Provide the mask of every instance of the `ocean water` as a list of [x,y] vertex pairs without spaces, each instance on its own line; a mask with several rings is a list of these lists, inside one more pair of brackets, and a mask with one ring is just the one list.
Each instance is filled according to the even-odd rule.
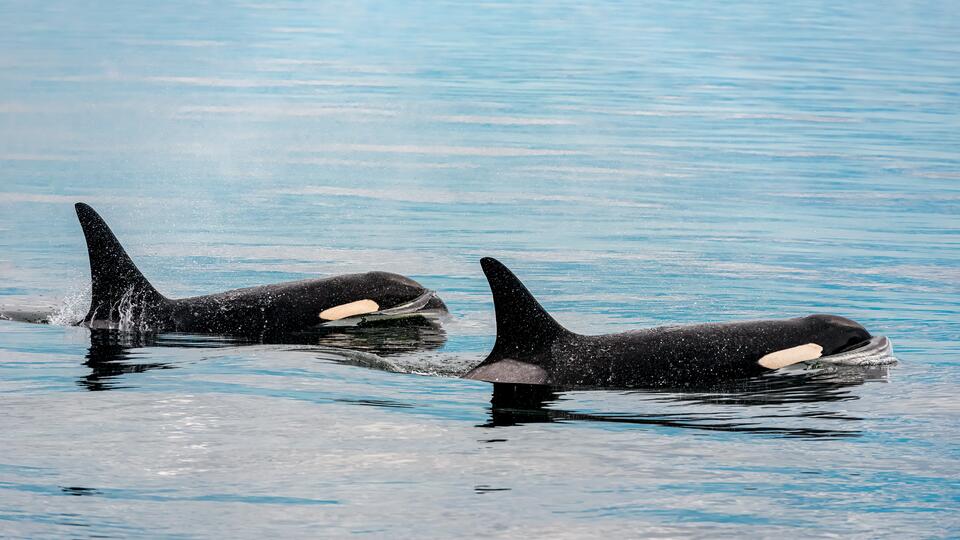
[[[55,312],[55,325],[0,320],[0,535],[4,537],[477,537],[947,537],[960,535],[960,40],[958,10],[953,2],[801,2],[675,2],[199,3],[0,2],[0,312]],[[581,333],[605,333],[661,324],[787,317],[823,312],[847,316],[890,338],[901,364],[889,368],[793,371],[710,391],[586,391],[494,396],[491,384],[456,378],[489,352],[495,332],[491,297],[477,261],[494,255],[512,268],[560,322]],[[250,344],[216,336],[110,334],[68,325],[87,310],[89,279],[84,240],[71,205],[80,200],[97,207],[149,279],[168,296],[187,296],[291,279],[377,269],[404,273],[437,291],[452,310],[442,329],[334,335],[303,344]]]

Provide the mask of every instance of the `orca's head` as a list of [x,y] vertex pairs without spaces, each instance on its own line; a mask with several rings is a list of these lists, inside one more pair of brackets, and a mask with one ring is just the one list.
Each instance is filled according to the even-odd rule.
[[812,327],[811,329],[814,337],[813,341],[823,348],[822,356],[828,356],[854,350],[867,344],[872,336],[864,327],[854,321],[840,316],[818,314],[806,317],[807,321]]
[[405,276],[388,272],[376,271],[360,274],[362,294],[368,295],[379,303],[381,309],[393,308],[423,298],[427,303],[417,309],[432,310],[446,312],[447,308],[440,298],[432,293],[427,301],[425,295],[433,292],[426,288],[416,281]]

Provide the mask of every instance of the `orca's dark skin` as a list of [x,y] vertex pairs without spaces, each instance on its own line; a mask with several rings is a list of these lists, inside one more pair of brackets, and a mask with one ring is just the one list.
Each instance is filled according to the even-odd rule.
[[95,328],[108,327],[165,332],[211,333],[259,338],[309,330],[325,322],[318,316],[324,310],[362,300],[373,300],[381,311],[422,299],[425,303],[418,310],[446,313],[446,307],[442,301],[415,281],[400,275],[384,272],[371,272],[289,282],[234,290],[210,295],[179,299],[167,299],[153,287],[134,264],[103,219],[88,204],[76,203],[75,208],[87,242],[92,282],[92,297],[90,309],[80,324]]
[[760,375],[774,370],[759,364],[761,359],[778,352],[798,347],[802,350],[822,348],[818,356],[826,356],[860,347],[872,337],[862,326],[846,318],[829,315],[818,315],[782,320],[770,320],[660,327],[608,335],[590,336],[577,334],[564,328],[549,315],[514,274],[496,259],[483,258],[481,264],[492,291],[496,313],[497,335],[493,350],[483,362],[466,374],[465,378],[500,383],[548,385],[570,388],[619,388],[708,386],[719,382]]

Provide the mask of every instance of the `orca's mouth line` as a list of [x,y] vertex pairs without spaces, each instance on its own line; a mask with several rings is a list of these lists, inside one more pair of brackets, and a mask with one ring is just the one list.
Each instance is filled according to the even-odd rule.
[[832,355],[819,358],[816,362],[838,365],[863,366],[895,365],[899,361],[894,357],[892,345],[889,339],[884,336],[874,336],[868,340],[855,344],[847,349]]
[[846,353],[860,349],[866,346],[870,343],[869,339],[865,340],[848,345],[836,351],[834,354],[835,355]]
[[427,305],[431,300],[437,296],[435,291],[427,290],[425,293],[408,302],[391,308],[380,310],[371,314],[372,315],[395,315],[406,314],[418,311]]

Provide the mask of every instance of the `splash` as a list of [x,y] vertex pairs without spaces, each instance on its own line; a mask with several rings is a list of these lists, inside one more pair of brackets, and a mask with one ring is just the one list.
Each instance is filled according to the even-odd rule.
[[898,360],[893,354],[892,344],[886,336],[874,336],[862,347],[846,352],[820,358],[815,364],[837,365],[844,366],[884,366],[897,364]]
[[91,293],[87,289],[69,294],[63,298],[59,305],[39,320],[30,322],[40,322],[58,326],[84,326],[94,329],[104,329],[119,330],[125,332],[150,332],[149,322],[150,318],[148,310],[150,306],[145,294],[137,295],[134,288],[130,288],[123,294],[118,302],[110,307],[106,314],[100,313],[99,308],[92,313],[89,321],[85,321],[91,305]]
[[135,287],[130,287],[123,294],[117,303],[110,306],[105,318],[101,317],[99,309],[94,311],[87,321],[84,320],[86,315],[85,311],[74,324],[82,324],[90,328],[118,330],[124,332],[149,332],[154,329],[148,324],[151,319],[149,309],[151,305],[144,291],[138,294]]
[[147,309],[146,295],[142,293],[137,297],[134,287],[130,287],[125,291],[117,305],[116,310],[118,317],[117,329],[123,331],[137,331],[141,332],[150,330],[146,322],[147,318],[146,307]]
[[67,295],[46,319],[47,324],[59,326],[74,326],[79,324],[83,319],[89,308],[91,297],[89,289],[84,289]]

